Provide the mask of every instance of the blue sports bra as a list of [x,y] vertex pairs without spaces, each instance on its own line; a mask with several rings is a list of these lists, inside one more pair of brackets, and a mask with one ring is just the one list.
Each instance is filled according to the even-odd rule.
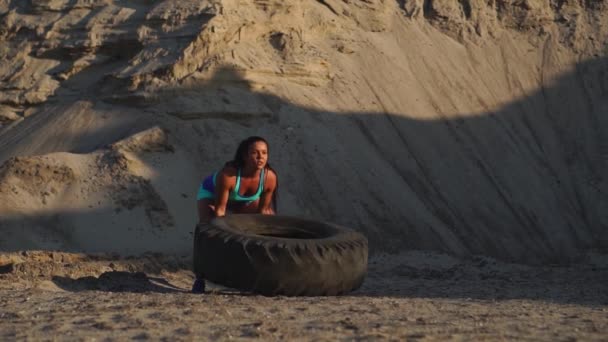
[[[241,178],[240,169],[237,169],[237,177],[235,186],[233,190],[229,194],[229,200],[234,201],[252,202],[258,200],[260,197],[264,188],[264,179],[265,171],[263,168],[260,174],[259,185],[257,191],[254,195],[248,197],[242,196],[239,194]],[[200,187],[199,192],[197,196],[197,200],[206,199],[215,199],[215,191],[216,179],[218,172],[215,172],[212,176],[208,176],[203,182]]]

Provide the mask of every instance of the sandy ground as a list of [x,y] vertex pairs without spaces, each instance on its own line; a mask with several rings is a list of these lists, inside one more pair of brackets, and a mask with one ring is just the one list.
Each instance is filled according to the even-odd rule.
[[361,289],[346,296],[334,297],[267,297],[239,292],[210,283],[208,294],[195,295],[188,292],[192,279],[187,257],[173,257],[151,254],[136,258],[117,258],[111,255],[97,256],[42,252],[3,254],[4,265],[0,277],[0,340],[123,340],[127,339],[178,340],[206,339],[211,340],[446,340],[539,340],[562,341],[587,340],[605,341],[608,335],[608,269],[605,257],[590,258],[583,263],[567,267],[532,267],[502,263],[482,257],[459,260],[446,255],[418,252],[373,257],[370,261],[369,275]]

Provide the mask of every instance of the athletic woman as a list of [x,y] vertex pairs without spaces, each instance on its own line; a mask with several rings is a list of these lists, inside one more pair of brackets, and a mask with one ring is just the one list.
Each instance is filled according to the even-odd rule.
[[[206,223],[215,217],[225,216],[227,212],[236,213],[259,213],[274,216],[276,208],[276,191],[278,187],[278,176],[268,163],[268,144],[266,140],[260,137],[252,136],[240,142],[233,160],[225,164],[223,169],[205,178],[200,187],[197,197],[199,223]],[[203,293],[205,288],[203,275],[197,274],[192,290],[196,293]]]

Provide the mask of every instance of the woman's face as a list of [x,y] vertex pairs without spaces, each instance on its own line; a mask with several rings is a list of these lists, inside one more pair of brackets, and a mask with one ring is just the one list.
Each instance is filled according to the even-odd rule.
[[250,167],[254,169],[262,169],[266,166],[268,159],[268,151],[267,144],[261,141],[258,141],[250,145],[245,161],[245,165]]

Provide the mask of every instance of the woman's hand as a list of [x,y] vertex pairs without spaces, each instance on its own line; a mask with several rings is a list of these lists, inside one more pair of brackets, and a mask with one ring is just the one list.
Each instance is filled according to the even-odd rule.
[[226,212],[225,206],[223,207],[218,207],[215,211],[215,217],[221,217],[225,216],[225,210]]
[[260,213],[264,215],[275,215],[275,213],[272,207],[271,207],[262,208],[262,209]]

